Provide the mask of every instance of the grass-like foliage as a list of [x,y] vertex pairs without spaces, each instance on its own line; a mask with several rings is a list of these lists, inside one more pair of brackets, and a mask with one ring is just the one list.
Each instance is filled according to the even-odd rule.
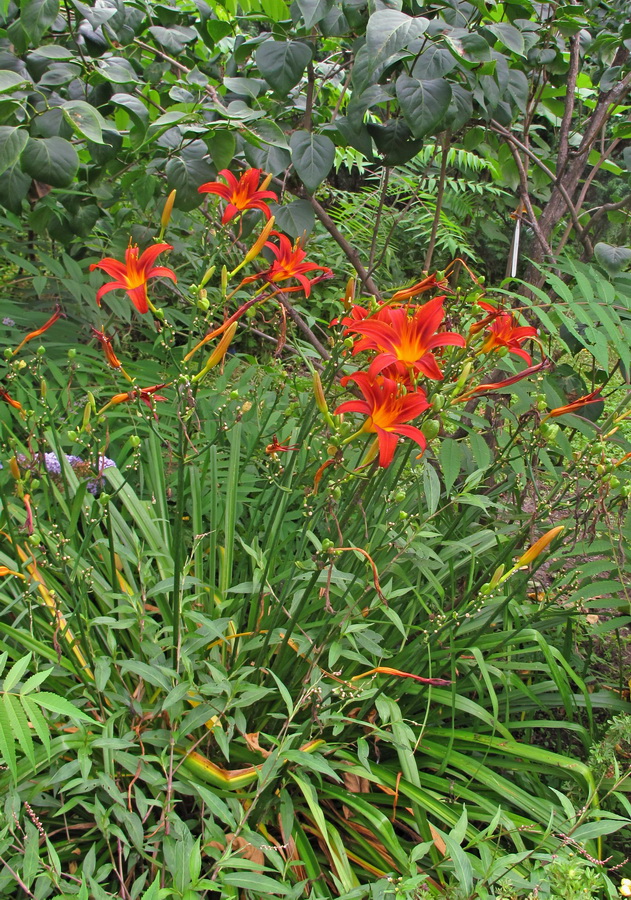
[[[80,323],[53,316],[26,330],[19,310],[7,344],[0,411],[4,468],[0,475],[1,654],[0,725],[1,783],[0,890],[2,897],[155,900],[169,898],[499,898],[554,897],[569,900],[618,896],[631,820],[627,776],[631,710],[622,675],[598,680],[579,648],[590,610],[610,611],[600,624],[602,638],[630,621],[624,534],[629,534],[625,393],[619,375],[620,315],[573,325],[587,289],[584,272],[562,311],[528,302],[547,329],[542,337],[511,295],[488,296],[473,276],[430,275],[382,296],[360,297],[351,281],[341,302],[322,252],[317,260],[274,228],[259,171],[204,184],[222,205],[214,220],[214,263],[189,291],[187,265],[167,242],[171,207],[167,200],[157,244],[91,260],[101,306],[89,348],[73,340]],[[595,355],[601,370],[590,386],[551,362],[572,351],[570,337]],[[314,299],[324,294],[337,319],[316,322]],[[258,216],[259,230],[244,238],[244,216]]]

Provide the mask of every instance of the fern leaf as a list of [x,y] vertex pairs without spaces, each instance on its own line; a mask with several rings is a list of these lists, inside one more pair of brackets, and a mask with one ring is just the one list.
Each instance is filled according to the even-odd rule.
[[35,766],[35,757],[34,746],[29,726],[27,717],[18,697],[10,694],[5,694],[4,698],[6,710],[15,739],[32,765]]
[[3,684],[3,692],[11,692],[21,679],[28,668],[33,654],[29,653],[28,654],[15,662],[5,677]]
[[29,696],[21,696],[22,705],[30,723],[45,749],[49,759],[50,757],[50,736],[49,727],[44,717],[36,705]]
[[7,694],[0,698],[0,751],[6,765],[17,782],[17,762],[14,735],[11,726],[6,704]]

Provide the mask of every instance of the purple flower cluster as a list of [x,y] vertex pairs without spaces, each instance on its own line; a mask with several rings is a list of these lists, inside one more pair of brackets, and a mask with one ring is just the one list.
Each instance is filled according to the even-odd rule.
[[[105,483],[101,476],[103,471],[110,467],[116,466],[116,461],[100,453],[96,467],[99,477],[88,482],[87,490],[95,496],[101,491]],[[84,478],[94,474],[94,467],[87,463],[79,456],[66,454],[65,459],[79,478]],[[45,452],[43,456],[43,463],[46,470],[49,474],[57,476],[61,475],[61,465],[58,455],[53,452]],[[19,454],[17,458],[20,465],[26,466],[32,470],[34,467],[24,454]],[[0,461],[0,469],[5,468]]]

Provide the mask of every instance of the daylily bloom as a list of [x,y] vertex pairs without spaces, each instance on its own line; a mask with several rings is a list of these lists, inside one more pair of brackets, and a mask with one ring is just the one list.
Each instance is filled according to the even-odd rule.
[[532,360],[529,354],[520,347],[523,342],[537,336],[537,329],[531,326],[518,326],[515,318],[512,314],[505,312],[495,315],[495,310],[492,312],[494,319],[487,328],[488,337],[479,353],[488,353],[501,348],[507,348],[509,352],[519,356],[524,359],[528,366],[532,365]]
[[443,294],[434,298],[427,303],[417,308],[410,314],[408,308],[383,310],[384,316],[372,316],[354,325],[348,325],[346,333],[351,334],[355,333],[362,336],[353,349],[353,355],[364,350],[375,350],[379,353],[370,365],[369,374],[374,378],[386,368],[392,367],[402,373],[419,373],[436,380],[442,380],[443,376],[432,351],[441,346],[465,346],[465,338],[454,332],[437,332],[444,318],[443,302],[445,298]]
[[391,379],[381,377],[375,382],[367,372],[358,372],[340,379],[343,386],[351,381],[357,384],[365,400],[348,400],[337,407],[335,414],[350,412],[363,413],[368,417],[360,431],[376,433],[379,445],[379,466],[386,467],[391,463],[396,448],[398,435],[411,438],[425,451],[427,441],[421,430],[407,423],[431,407],[423,390],[406,393],[402,392],[401,386]]
[[573,413],[585,406],[593,403],[602,401],[601,392],[603,387],[600,387],[586,395],[581,397],[570,403],[560,407],[551,410],[543,417],[542,421],[552,417],[558,417],[569,413]]
[[171,244],[159,243],[147,248],[139,258],[139,249],[137,245],[129,246],[125,252],[125,264],[113,258],[106,257],[99,262],[90,265],[90,272],[98,267],[117,280],[105,284],[98,290],[96,298],[98,306],[105,294],[117,288],[126,291],[131,301],[140,314],[145,314],[149,309],[147,290],[147,282],[149,278],[158,277],[166,277],[177,283],[177,278],[174,271],[168,267],[154,266],[157,257],[163,252],[174,249]]
[[40,336],[44,333],[60,318],[64,315],[58,306],[51,317],[39,328],[27,334],[18,346],[13,352],[14,357],[22,348],[26,343]]
[[[216,194],[229,202],[222,216],[222,224],[225,224],[239,214],[249,209],[260,209],[268,220],[271,212],[265,200],[278,200],[277,196],[274,192],[266,190],[259,190],[259,182],[262,173],[261,169],[251,168],[242,175],[239,180],[227,169],[221,170],[218,174],[226,179],[227,185],[217,181],[204,183],[197,189],[201,193],[211,193]],[[262,186],[266,186],[267,179]]]
[[[304,290],[305,296],[309,296],[312,285],[324,278],[332,277],[333,273],[330,268],[318,265],[312,262],[303,262],[306,254],[300,245],[300,239],[292,245],[288,237],[274,230],[272,234],[280,240],[278,247],[270,241],[266,242],[265,246],[270,249],[275,258],[270,267],[265,271],[245,278],[242,283],[245,284],[260,279],[264,279],[270,283],[276,283],[294,278],[300,282],[300,286],[282,288],[286,292],[292,292]],[[319,270],[324,274],[311,279],[306,277],[306,273]]]
[[548,531],[533,544],[517,561],[514,568],[519,568],[528,565],[536,559],[548,546],[554,539],[558,535],[564,530],[565,526],[561,525],[553,528]]
[[471,325],[469,329],[469,334],[472,335],[476,334],[500,316],[506,313],[503,308],[496,307],[483,301],[478,301],[478,305],[487,312],[487,315],[481,320]]

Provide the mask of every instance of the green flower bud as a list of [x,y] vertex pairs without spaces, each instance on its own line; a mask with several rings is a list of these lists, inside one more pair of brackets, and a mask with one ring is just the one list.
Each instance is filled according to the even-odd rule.
[[69,359],[74,359],[76,356],[77,352],[75,348],[71,348],[67,351],[67,355]]
[[133,448],[136,448],[140,446],[141,442],[141,438],[137,435],[131,435],[129,439],[130,446]]
[[434,438],[438,435],[440,428],[440,422],[434,419],[431,419],[424,422],[421,426],[421,430],[425,437],[430,440]]
[[41,345],[36,349],[36,354],[41,357],[43,357],[46,353],[46,347],[42,345]]
[[3,354],[4,358],[8,360],[12,358],[13,354],[13,353],[12,349],[8,347],[4,349]]

